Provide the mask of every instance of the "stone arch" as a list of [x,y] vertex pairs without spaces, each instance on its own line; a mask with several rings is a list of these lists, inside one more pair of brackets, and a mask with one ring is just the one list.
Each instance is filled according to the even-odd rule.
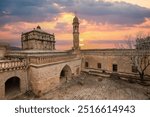
[[11,96],[9,97],[16,95],[20,93],[20,86],[21,82],[20,84],[20,78],[16,76],[15,76],[13,77],[12,77],[8,79],[7,80],[5,83],[5,96]]
[[62,69],[60,73],[60,82],[64,82],[70,79],[71,79],[72,72],[70,66],[66,65],[65,65]]

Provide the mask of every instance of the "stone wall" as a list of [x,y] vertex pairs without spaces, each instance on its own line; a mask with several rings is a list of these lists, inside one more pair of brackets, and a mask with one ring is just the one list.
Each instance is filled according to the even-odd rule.
[[124,56],[115,56],[111,55],[113,56],[109,56],[93,55],[85,55],[83,59],[82,68],[86,67],[85,66],[85,62],[88,62],[88,66],[89,64],[88,68],[92,68],[99,69],[97,65],[99,62],[101,65],[101,69],[107,71],[112,72],[112,66],[113,64],[117,64],[118,68],[118,72],[121,72],[132,73],[132,66],[131,62],[129,58]]
[[15,97],[17,95],[25,93],[28,89],[28,84],[27,71],[25,70],[16,70],[18,71],[13,71],[1,72],[0,75],[0,99],[8,99],[13,97],[6,97],[5,94],[5,82],[9,79],[13,77],[18,77],[20,80],[20,93],[12,96]]
[[7,46],[3,45],[0,45],[0,59],[4,58],[5,55],[7,50]]
[[67,54],[65,55],[58,55],[44,56],[40,56],[40,57],[38,56],[34,57],[30,57],[29,60],[30,64],[43,64],[57,62],[62,61],[66,61],[71,60],[77,57],[76,55],[70,54],[72,55]]
[[60,81],[60,74],[63,68],[67,65],[70,67],[72,74],[77,74],[77,71],[78,67],[80,72],[81,68],[81,59],[73,59],[70,61],[66,61],[57,63],[53,63],[45,65],[46,64],[42,65],[31,65],[29,73],[30,73],[30,79],[29,77],[30,81],[30,84],[31,88],[36,95],[41,95],[57,87],[58,85],[59,87]]
[[[130,57],[131,54],[137,54],[133,51],[135,50],[125,49],[126,50],[120,49],[102,49],[100,50],[82,50],[82,69],[86,68],[85,67],[85,63],[87,62],[88,64],[88,68],[100,69],[111,73],[113,72],[113,64],[116,64],[118,69],[117,68],[117,72],[123,73],[134,74],[139,74],[134,72],[133,73],[132,68],[133,65]],[[150,66],[146,69],[145,74],[150,75]],[[98,68],[98,63],[102,64],[101,65],[101,68]]]

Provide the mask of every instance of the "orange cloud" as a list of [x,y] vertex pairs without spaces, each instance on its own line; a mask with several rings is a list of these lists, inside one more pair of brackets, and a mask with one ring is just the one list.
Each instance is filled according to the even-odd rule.
[[[114,48],[114,44],[94,44],[89,43],[90,40],[120,40],[124,39],[125,36],[130,34],[134,35],[140,31],[146,32],[148,33],[149,32],[150,24],[150,19],[146,18],[145,20],[146,21],[141,24],[131,26],[121,25],[112,24],[104,23],[106,24],[91,22],[84,19],[80,19],[80,37],[82,41],[81,44],[83,49],[84,48]],[[54,17],[51,21],[37,22],[36,23],[32,22],[17,22],[4,25],[0,31],[0,39],[18,39],[19,42],[20,40],[20,36],[22,32],[30,31],[38,25],[40,25],[42,29],[50,33],[55,33],[56,41],[61,40],[68,40],[72,41],[73,38],[72,33],[72,22],[74,15],[75,14],[71,13],[63,12],[65,13],[60,13],[58,16]],[[59,47],[56,45],[57,48],[62,49],[69,49],[73,46],[71,45],[58,45],[62,47]]]
[[17,34],[13,34],[12,32],[8,31],[0,31],[0,40],[6,41],[5,40],[7,41],[7,39],[17,39],[19,35]]

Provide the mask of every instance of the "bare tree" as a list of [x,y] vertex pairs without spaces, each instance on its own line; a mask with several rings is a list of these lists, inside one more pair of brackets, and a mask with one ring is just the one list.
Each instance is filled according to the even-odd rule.
[[123,47],[122,45],[120,46],[127,49],[131,49],[130,52],[129,56],[131,61],[131,63],[136,69],[136,70],[138,73],[140,77],[141,82],[142,81],[144,80],[145,72],[148,67],[149,65],[150,67],[150,37],[149,35],[137,34],[135,38],[134,38],[130,36],[125,37],[128,39],[126,41],[125,39],[125,44]]
[[146,50],[138,50],[136,49],[134,54],[131,55],[131,59],[132,63],[136,68],[142,82],[144,80],[145,72],[145,71],[148,67],[150,64],[150,59],[149,52]]

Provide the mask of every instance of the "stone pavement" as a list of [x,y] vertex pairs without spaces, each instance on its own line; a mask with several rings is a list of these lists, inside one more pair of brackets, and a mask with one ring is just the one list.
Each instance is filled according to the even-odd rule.
[[73,80],[67,83],[62,84],[59,88],[46,94],[39,98],[37,99],[51,99],[55,100],[59,99],[64,100],[108,100],[112,99],[117,100],[138,100],[149,99],[149,98],[146,94],[149,90],[150,92],[150,86],[144,86],[140,85],[137,83],[130,83],[126,81],[107,78],[103,78],[91,76],[86,76],[86,78],[85,79],[81,79],[79,78],[75,80]]

